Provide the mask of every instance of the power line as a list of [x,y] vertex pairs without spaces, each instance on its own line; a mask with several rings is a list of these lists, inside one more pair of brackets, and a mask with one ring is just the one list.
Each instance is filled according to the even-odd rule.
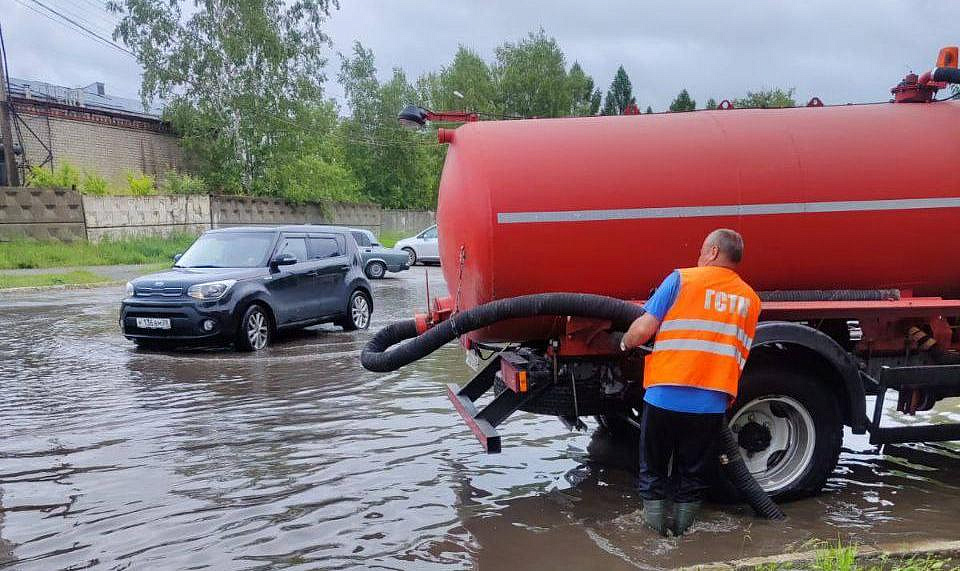
[[86,34],[87,36],[130,56],[136,59],[136,55],[131,51],[117,44],[85,26],[72,18],[52,8],[40,0],[28,0],[41,7],[60,20],[55,20],[49,15],[36,9],[35,7],[26,4],[24,0],[15,0],[20,4],[47,18],[57,22],[64,26]]

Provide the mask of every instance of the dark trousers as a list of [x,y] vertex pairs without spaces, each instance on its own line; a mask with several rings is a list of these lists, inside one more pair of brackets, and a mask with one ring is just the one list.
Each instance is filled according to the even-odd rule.
[[[638,491],[643,499],[652,500],[666,499],[671,489],[675,485],[674,501],[678,503],[701,501],[714,479],[717,465],[717,447],[719,430],[725,417],[724,413],[686,413],[672,411],[645,404],[641,424],[638,485]],[[671,456],[673,460],[673,486],[668,478]]]

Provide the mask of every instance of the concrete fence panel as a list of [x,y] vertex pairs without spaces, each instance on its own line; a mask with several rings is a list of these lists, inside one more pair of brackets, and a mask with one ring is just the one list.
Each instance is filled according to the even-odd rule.
[[326,214],[322,221],[328,224],[371,230],[374,234],[379,235],[381,231],[381,216],[382,210],[378,205],[370,204],[340,203],[328,203],[324,205]]
[[167,236],[178,233],[198,234],[209,229],[211,225],[211,205],[209,196],[148,196],[144,197],[122,196],[84,196],[83,201],[88,239],[95,242],[105,238],[114,239],[138,236]]
[[57,239],[67,241],[85,238],[83,207],[79,192],[63,189],[0,187],[0,240],[8,240],[19,237],[26,237],[43,240]]
[[435,223],[435,213],[432,211],[410,210],[383,210],[381,215],[382,225],[382,232],[387,233],[397,233],[407,236],[412,236]]
[[217,228],[244,225],[269,225],[318,223],[324,221],[323,210],[319,204],[292,205],[279,198],[224,196],[211,196],[211,222],[213,227]]

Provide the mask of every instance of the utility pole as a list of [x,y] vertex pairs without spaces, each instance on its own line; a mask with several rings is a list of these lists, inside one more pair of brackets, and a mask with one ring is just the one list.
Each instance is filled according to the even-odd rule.
[[[14,155],[14,146],[12,130],[12,119],[9,107],[13,104],[9,101],[9,95],[6,73],[6,54],[3,50],[0,54],[0,137],[3,143],[3,151],[7,176],[7,185],[12,186],[20,186],[19,174]],[[2,46],[2,29],[0,29],[0,46]]]

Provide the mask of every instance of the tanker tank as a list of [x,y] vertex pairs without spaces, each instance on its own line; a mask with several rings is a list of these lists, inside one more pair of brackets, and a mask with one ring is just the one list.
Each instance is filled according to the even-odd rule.
[[[956,263],[957,235],[960,228],[960,181],[953,163],[960,150],[960,103],[946,102],[933,104],[879,104],[756,110],[725,110],[629,116],[476,122],[440,134],[450,143],[440,184],[437,218],[444,276],[458,309],[467,309],[494,300],[541,292],[595,293],[623,299],[643,300],[674,267],[695,264],[699,246],[706,233],[721,226],[736,229],[745,238],[746,256],[740,272],[757,290],[900,289],[905,295],[960,296],[960,264]],[[556,323],[550,318],[506,321],[469,334],[474,341],[521,341],[548,338]]]

